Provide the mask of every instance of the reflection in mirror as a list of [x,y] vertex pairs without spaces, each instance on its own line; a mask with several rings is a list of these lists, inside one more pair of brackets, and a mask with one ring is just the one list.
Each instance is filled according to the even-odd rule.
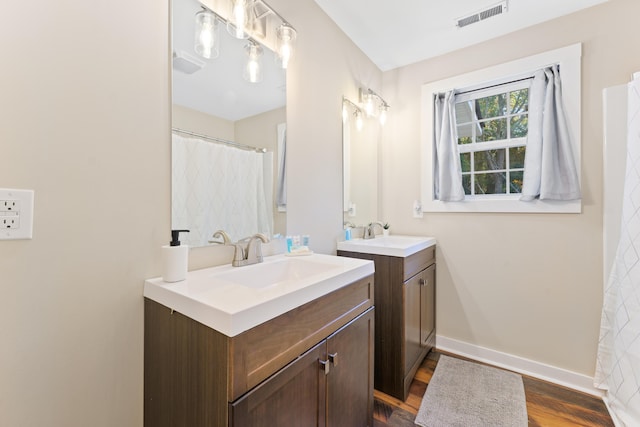
[[[219,229],[225,230],[234,241],[260,232],[270,236],[279,233],[284,234],[286,229],[286,192],[284,176],[284,158],[286,139],[286,75],[272,51],[265,46],[251,49],[246,47],[256,44],[256,40],[240,40],[229,34],[224,23],[196,0],[173,0],[172,5],[172,33],[173,55],[172,96],[172,229],[190,229],[190,233],[184,235],[183,243],[192,246],[208,245],[214,232]],[[196,36],[196,13],[198,26],[212,29],[211,38]],[[260,72],[256,75],[255,62],[250,64],[248,52],[254,52],[252,59],[259,61]],[[262,55],[255,55],[256,50],[262,50]]]
[[356,104],[344,97],[343,104],[343,205],[344,214],[343,219],[345,225],[350,224],[360,226],[379,220],[378,185],[378,152],[380,132],[380,126],[378,120],[365,117],[364,111]]

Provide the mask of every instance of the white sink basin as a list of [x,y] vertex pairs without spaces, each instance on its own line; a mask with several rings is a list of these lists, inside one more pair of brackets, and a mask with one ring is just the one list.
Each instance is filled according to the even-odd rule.
[[181,313],[230,337],[235,336],[251,328],[360,279],[368,276],[374,273],[374,265],[372,261],[318,254],[301,257],[289,257],[282,255],[265,257],[263,263],[240,267],[234,267],[227,265],[188,272],[186,280],[174,283],[168,283],[159,278],[145,280],[144,296]]
[[277,285],[295,282],[315,276],[320,275],[332,274],[336,270],[340,270],[341,266],[325,262],[303,258],[284,258],[277,262],[263,263],[257,264],[251,268],[236,268],[229,271],[212,276],[219,280],[227,281],[238,285],[256,289],[262,289]]
[[390,256],[403,257],[407,257],[423,249],[427,248],[436,244],[435,238],[431,237],[392,235],[390,236],[378,236],[372,239],[356,239],[338,242],[337,246],[337,250]]

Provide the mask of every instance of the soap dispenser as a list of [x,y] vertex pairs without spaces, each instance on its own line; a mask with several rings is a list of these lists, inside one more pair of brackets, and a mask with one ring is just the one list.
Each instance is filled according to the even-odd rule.
[[162,246],[162,254],[163,270],[162,277],[165,282],[176,282],[185,280],[187,274],[188,260],[188,245],[181,245],[179,238],[179,233],[184,232],[189,232],[189,230],[171,230],[172,239],[169,245]]

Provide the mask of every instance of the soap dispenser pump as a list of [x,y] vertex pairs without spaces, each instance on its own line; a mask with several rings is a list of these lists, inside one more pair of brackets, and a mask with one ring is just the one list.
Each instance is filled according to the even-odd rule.
[[188,260],[188,245],[181,245],[179,238],[179,233],[185,232],[189,232],[189,230],[172,230],[171,233],[172,238],[169,244],[162,247],[163,269],[162,279],[166,282],[176,282],[184,280],[187,274]]

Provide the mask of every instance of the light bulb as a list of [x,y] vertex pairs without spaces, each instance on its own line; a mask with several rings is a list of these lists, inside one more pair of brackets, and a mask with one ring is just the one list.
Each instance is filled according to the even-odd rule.
[[196,22],[195,31],[195,38],[194,49],[196,53],[204,58],[209,59],[214,58],[218,56],[218,51],[216,47],[217,37],[216,35],[217,25],[216,15],[206,9],[197,13],[195,17]]
[[374,104],[373,97],[371,94],[367,94],[366,96],[365,94],[365,106],[364,106],[367,116],[372,116],[374,111]]
[[252,83],[258,83],[262,81],[262,76],[261,57],[263,53],[263,48],[254,42],[251,42],[245,46],[248,57],[248,59],[243,76],[246,80]]
[[255,15],[253,11],[253,0],[232,0],[232,10],[227,23],[227,29],[230,34],[239,39],[246,39],[250,37],[250,34],[253,29],[253,23]]

